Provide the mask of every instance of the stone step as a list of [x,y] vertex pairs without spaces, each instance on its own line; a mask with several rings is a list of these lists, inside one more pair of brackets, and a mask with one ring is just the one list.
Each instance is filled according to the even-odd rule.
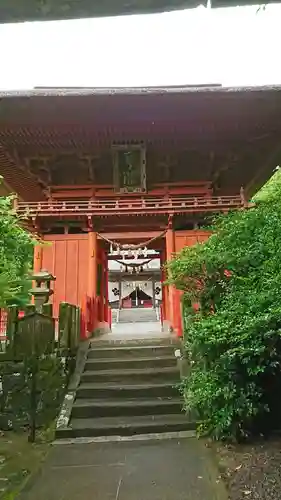
[[179,345],[176,339],[165,337],[156,340],[148,338],[145,342],[135,341],[107,342],[103,339],[93,340],[87,354],[87,358],[77,391],[75,401],[72,407],[70,425],[67,429],[57,431],[56,437],[88,437],[116,435],[116,436],[187,430],[195,427],[194,422],[182,413],[183,402],[179,395],[178,385],[180,381],[180,376],[174,351]]
[[179,382],[179,371],[177,366],[153,368],[143,370],[142,368],[132,369],[116,369],[85,371],[84,372],[81,377],[81,383],[88,382],[94,382],[98,383],[102,382],[113,383],[115,382],[130,383],[134,384],[138,381],[158,381],[156,382],[165,381],[171,381],[175,383]]
[[179,398],[162,398],[156,398],[152,399],[128,399],[124,400],[116,399],[105,400],[101,399],[76,399],[72,409],[72,418],[96,418],[101,417],[134,416],[166,414],[180,414],[182,409],[182,400]]
[[153,415],[121,417],[111,417],[88,419],[72,419],[68,428],[56,431],[56,438],[69,438],[88,437],[111,436],[129,436],[142,434],[177,432],[189,430],[194,430],[196,427],[196,422],[189,419],[183,412],[179,414]]
[[157,322],[157,317],[156,310],[154,309],[147,309],[138,308],[134,309],[124,309],[120,310],[119,317],[119,323],[130,323],[151,322]]
[[179,340],[177,336],[167,335],[162,337],[142,338],[116,338],[116,340],[111,337],[107,340],[106,336],[100,338],[92,339],[91,344],[91,348],[104,347],[109,347],[120,346],[124,347],[135,346],[152,346],[171,345],[175,348],[179,348]]
[[179,391],[175,384],[167,382],[163,383],[146,383],[138,384],[134,383],[128,384],[99,383],[81,383],[77,391],[77,398],[100,398],[104,399],[119,398],[148,398],[160,398],[178,396]]
[[134,358],[142,357],[143,358],[157,356],[155,357],[169,356],[173,356],[175,348],[173,346],[167,345],[159,346],[147,345],[145,346],[123,346],[101,347],[97,347],[93,346],[88,352],[88,358],[100,359],[116,357],[121,358],[125,358],[129,357]]
[[174,355],[173,356],[169,356],[141,358],[124,358],[98,359],[94,359],[88,358],[85,365],[85,370],[95,370],[118,369],[130,369],[140,368],[144,369],[156,367],[171,367],[176,366],[176,359]]
[[119,318],[119,319],[118,323],[122,324],[126,324],[145,323],[157,323],[157,320],[155,316],[149,317],[148,316],[146,317],[139,318],[129,317]]

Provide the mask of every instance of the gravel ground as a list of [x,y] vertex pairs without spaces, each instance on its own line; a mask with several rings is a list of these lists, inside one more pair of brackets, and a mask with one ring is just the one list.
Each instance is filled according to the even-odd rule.
[[218,446],[216,450],[221,474],[228,487],[229,495],[230,500],[281,500],[281,438],[273,440],[265,440],[261,442],[249,445],[225,446]]

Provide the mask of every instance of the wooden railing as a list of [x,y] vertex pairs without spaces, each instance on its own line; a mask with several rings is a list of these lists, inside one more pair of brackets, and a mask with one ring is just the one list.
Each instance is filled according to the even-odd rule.
[[76,201],[52,201],[30,202],[18,202],[17,207],[18,214],[22,216],[34,217],[38,216],[43,217],[67,217],[75,215],[79,216],[83,215],[90,216],[118,215],[125,214],[133,215],[142,214],[156,214],[219,211],[224,211],[245,206],[245,202],[240,195],[235,196],[203,197],[173,196],[165,197],[143,197],[136,199],[120,199],[116,200],[112,199],[104,200]]

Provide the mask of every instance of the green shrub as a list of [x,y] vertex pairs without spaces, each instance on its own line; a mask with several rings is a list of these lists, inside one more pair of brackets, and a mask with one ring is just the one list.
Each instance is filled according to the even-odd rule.
[[[233,437],[238,439],[250,433],[271,431],[281,424],[281,384],[281,178],[278,171],[274,180],[257,199],[256,208],[232,213],[217,219],[214,224],[214,234],[203,244],[183,249],[169,265],[171,280],[176,286],[184,291],[184,306],[185,344],[191,361],[190,376],[184,382],[185,405],[189,409],[196,409],[202,422],[198,431],[211,434],[214,438]],[[191,307],[195,302],[200,304],[200,311],[195,315]]]
[[12,209],[12,197],[0,197],[0,307],[5,307],[12,304],[21,305],[28,303],[29,299],[28,291],[32,285],[27,278],[32,265],[33,247],[35,242],[31,234],[24,230],[20,225],[20,221]]

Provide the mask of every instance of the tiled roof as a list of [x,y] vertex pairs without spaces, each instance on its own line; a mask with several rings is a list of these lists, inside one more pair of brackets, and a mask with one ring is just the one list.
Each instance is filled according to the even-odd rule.
[[187,147],[203,140],[212,141],[254,140],[266,134],[277,133],[281,128],[281,86],[249,87],[222,87],[213,85],[208,87],[176,86],[169,87],[123,88],[53,88],[43,89],[39,88],[27,91],[3,91],[0,95],[0,143],[7,148],[19,146],[26,149],[30,147],[43,148],[77,148],[88,151],[100,144],[106,146],[115,141],[123,141],[127,142],[131,140],[162,143],[169,139],[176,141],[184,141]]
[[[222,156],[228,148],[244,152],[247,158],[247,164],[239,164],[233,171],[233,176],[239,176],[242,184],[246,178],[254,176],[258,167],[273,150],[278,149],[278,157],[265,168],[267,175],[279,160],[279,139],[281,131],[281,85],[256,87],[223,87],[214,85],[207,87],[195,87],[189,86],[130,88],[41,88],[25,91],[0,91],[0,144],[5,150],[5,158],[0,156],[0,172],[17,191],[24,191],[28,189],[32,196],[29,200],[36,200],[40,198],[41,189],[34,178],[26,172],[15,174],[17,167],[13,160],[15,151],[20,158],[77,151],[82,153],[99,155],[99,151],[108,150],[113,142],[143,141],[160,150],[168,144],[188,149],[222,150]],[[208,162],[202,175],[209,176],[209,167]],[[232,179],[228,173],[228,183],[234,185],[237,179]],[[15,180],[20,184],[16,189]],[[7,151],[12,155],[7,158]]]

